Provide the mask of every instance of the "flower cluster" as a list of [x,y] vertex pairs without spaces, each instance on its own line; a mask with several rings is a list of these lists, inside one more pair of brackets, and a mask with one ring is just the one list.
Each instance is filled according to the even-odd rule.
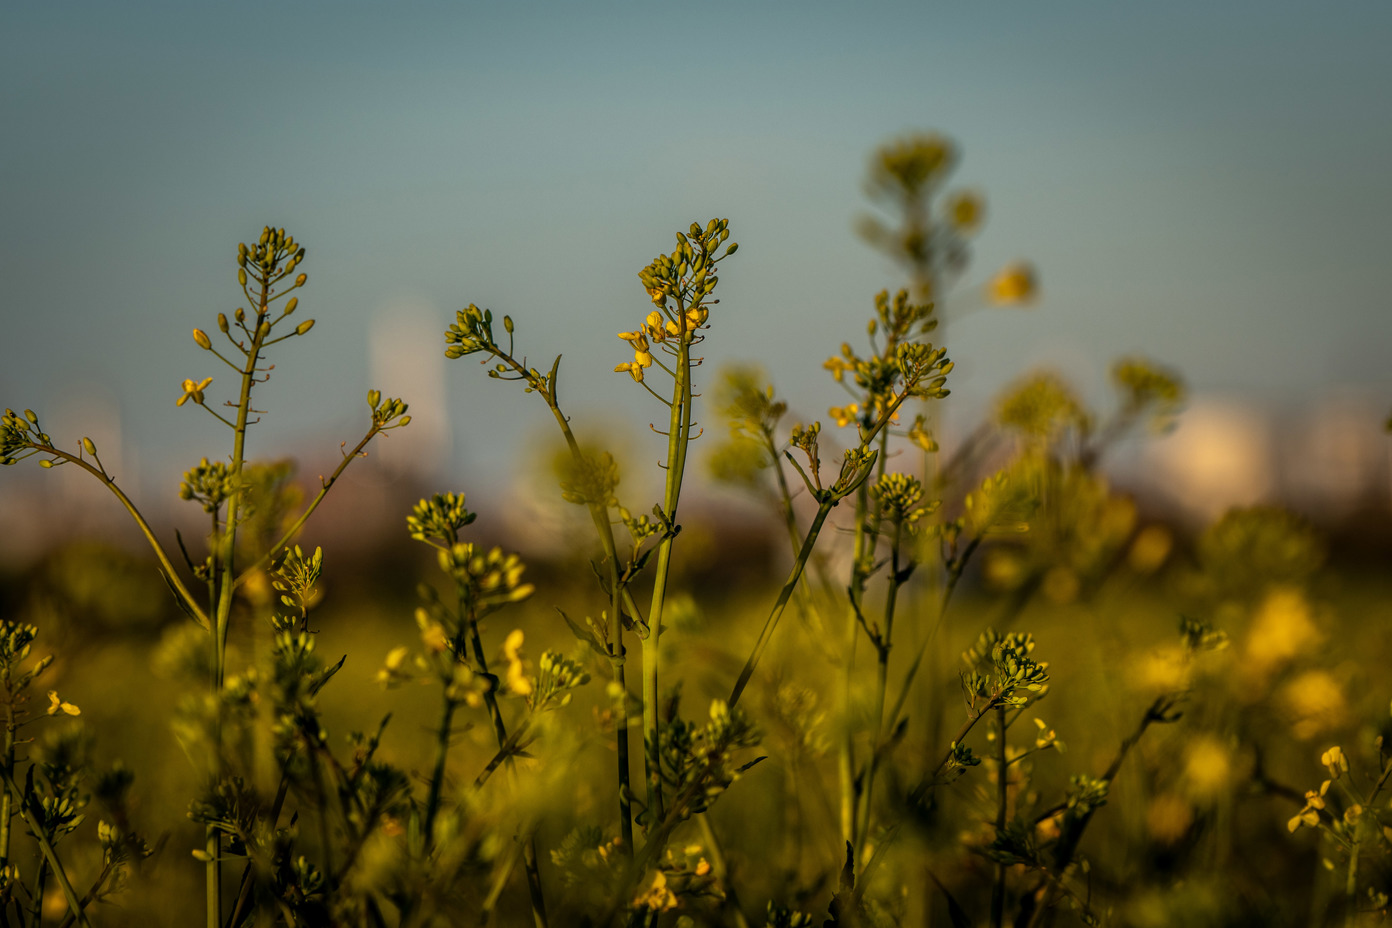
[[534,585],[520,582],[525,568],[517,554],[504,553],[500,548],[495,547],[485,553],[472,542],[460,542],[440,550],[439,557],[440,568],[466,586],[477,600],[491,604],[519,602],[529,597],[535,589]]
[[658,256],[639,273],[640,280],[655,308],[635,331],[618,333],[619,338],[629,343],[634,352],[634,359],[616,366],[613,371],[629,373],[635,382],[643,383],[645,371],[653,365],[653,347],[660,346],[674,357],[681,357],[681,349],[700,341],[699,330],[707,325],[709,309],[705,302],[717,285],[716,264],[736,251],[738,243],[731,243],[718,258],[717,250],[729,237],[728,220],[713,219],[703,228],[697,223],[692,223],[687,233],[677,232],[677,246],[672,253]]
[[49,437],[39,427],[37,414],[27,409],[22,416],[18,414],[12,409],[6,409],[3,419],[0,419],[0,463],[7,465],[15,463],[17,454],[33,447],[36,440],[45,444],[49,443]]
[[829,409],[829,415],[840,428],[855,423],[864,429],[871,429],[886,416],[897,422],[897,406],[908,396],[939,398],[947,396],[946,377],[954,365],[945,357],[945,349],[915,340],[936,327],[932,304],[911,304],[907,291],[902,290],[891,300],[887,290],[880,293],[875,298],[876,315],[867,326],[875,352],[863,358],[847,343],[843,343],[839,354],[828,359],[822,366],[855,397],[857,401]]
[[415,506],[411,515],[407,517],[408,530],[411,538],[438,547],[447,547],[457,543],[459,530],[475,521],[476,514],[467,509],[465,503],[465,493],[434,494],[430,499],[422,499]]
[[221,461],[210,463],[207,458],[202,458],[199,464],[185,473],[179,487],[179,497],[185,501],[196,500],[202,505],[205,511],[211,514],[217,512],[225,500],[231,496],[234,489],[234,482],[231,476],[229,466]]
[[879,502],[887,518],[894,522],[912,526],[925,516],[936,510],[939,504],[935,500],[925,505],[922,483],[917,478],[900,473],[885,473],[870,488],[870,492]]

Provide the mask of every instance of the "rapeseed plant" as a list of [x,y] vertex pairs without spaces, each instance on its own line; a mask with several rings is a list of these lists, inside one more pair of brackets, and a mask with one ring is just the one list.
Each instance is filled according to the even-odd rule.
[[[942,136],[916,134],[885,145],[872,159],[868,190],[893,216],[863,222],[865,237],[906,272],[906,287],[874,296],[863,341],[841,343],[821,366],[848,395],[821,418],[800,417],[759,368],[738,365],[703,384],[706,344],[731,325],[716,295],[721,263],[737,253],[727,219],[691,224],[637,274],[642,291],[613,372],[666,408],[661,498],[636,502],[613,453],[583,441],[560,401],[560,355],[543,371],[517,349],[515,320],[469,303],[445,332],[446,357],[480,356],[492,379],[517,382],[546,405],[564,440],[558,494],[588,512],[598,553],[591,597],[556,608],[575,650],[554,650],[531,605],[554,591],[518,552],[485,542],[463,492],[433,493],[406,514],[406,536],[430,548],[438,582],[420,584],[407,639],[393,638],[374,676],[385,691],[419,687],[432,703],[423,770],[414,777],[383,744],[391,713],[335,751],[323,695],[347,659],[325,659],[318,630],[328,552],[299,538],[324,496],[376,437],[411,423],[406,402],[369,391],[367,430],[310,498],[296,486],[289,462],[255,463],[246,444],[272,345],[311,332],[315,321],[296,322],[306,249],[272,226],[238,250],[238,282],[247,304],[192,340],[231,372],[232,400],[215,403],[227,377],[191,368],[173,402],[202,409],[232,431],[229,453],[202,458],[184,473],[177,495],[200,507],[208,538],[201,553],[163,543],[85,437],[65,451],[29,409],[0,419],[0,459],[83,469],[107,487],[139,527],[189,627],[163,645],[161,662],[190,678],[174,727],[201,780],[188,816],[203,828],[204,923],[211,928],[256,924],[398,926],[506,922],[524,892],[531,924],[809,926],[821,908],[831,928],[914,923],[944,911],[952,924],[1040,926],[1070,911],[1083,923],[1145,924],[1179,908],[1119,886],[1114,865],[1085,854],[1085,835],[1134,822],[1142,853],[1178,860],[1206,839],[1218,864],[1231,861],[1236,804],[1256,796],[1288,802],[1287,829],[1320,833],[1320,874],[1310,911],[1356,920],[1386,913],[1388,722],[1319,755],[1327,777],[1309,791],[1282,784],[1266,758],[1347,734],[1359,707],[1346,673],[1323,659],[1339,642],[1318,573],[1327,549],[1308,524],[1272,506],[1230,512],[1187,548],[1105,480],[1100,462],[1125,435],[1172,428],[1186,391],[1175,373],[1137,356],[1115,364],[1111,410],[1090,407],[1061,374],[1033,373],[1010,387],[966,442],[944,450],[937,422],[954,372],[943,324],[979,307],[1028,305],[1039,296],[1039,273],[1017,261],[956,297],[987,212],[979,191],[946,188],[958,151]],[[6,618],[0,625],[0,678],[6,722],[0,818],[0,923],[85,925],[154,849],[133,826],[126,769],[95,773],[68,682],[31,654],[38,628]],[[713,642],[698,619],[707,591],[680,589],[691,445],[703,434],[696,405],[706,392],[729,435],[707,458],[716,477],[754,492],[770,509],[789,569],[746,624]],[[1116,694],[1117,736],[1075,711],[1076,667],[1105,637],[1097,617],[1132,615],[1137,585],[1173,577],[1178,635],[1110,661],[1097,690]],[[580,759],[589,729],[615,752],[606,782],[592,783]],[[1206,917],[1229,903],[1200,881],[1181,901]],[[83,817],[94,797],[105,813],[85,851]],[[27,858],[12,853],[17,815],[37,847]],[[234,629],[255,628],[249,654],[228,647]],[[475,759],[466,744],[475,726],[487,744]],[[630,753],[631,728],[641,729],[641,762]]]

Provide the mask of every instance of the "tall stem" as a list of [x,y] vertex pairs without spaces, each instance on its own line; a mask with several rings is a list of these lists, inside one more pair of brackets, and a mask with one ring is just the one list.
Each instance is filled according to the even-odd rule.
[[[625,853],[631,855],[634,847],[631,806],[630,761],[622,614],[623,590],[620,584],[617,549],[606,503],[599,501],[589,501],[588,508],[609,567],[610,604],[608,630],[608,644],[612,678],[619,695],[615,702],[617,752],[617,770],[621,834]],[[584,455],[559,405],[555,393],[559,356],[548,386],[541,392],[558,423],[571,454],[578,465],[583,463]]]
[[737,704],[750,679],[801,577],[825,521],[835,502],[829,499],[822,502],[805,536],[789,576],[780,592],[751,653],[734,685],[728,704],[732,708]]
[[659,756],[660,723],[658,709],[659,639],[674,538],[675,523],[682,484],[691,417],[690,333],[683,331],[675,373],[676,377],[668,431],[668,447],[663,512],[670,527],[659,543],[649,617],[649,636],[642,641],[643,664],[643,720],[648,816],[648,821],[655,821],[663,816],[663,798]]
[[[217,542],[220,567],[217,583],[218,595],[212,631],[212,693],[217,710],[214,741],[213,777],[214,783],[222,777],[222,734],[220,696],[225,675],[226,646],[235,584],[235,545],[244,491],[241,478],[245,457],[245,442],[250,410],[251,391],[255,383],[260,351],[270,330],[267,308],[271,296],[269,283],[263,281],[257,308],[256,325],[243,369],[234,430],[234,443],[228,479],[232,489],[229,495],[225,528]],[[216,826],[210,825],[205,829],[206,877],[206,928],[221,928],[221,836]]]
[[[544,898],[542,891],[536,852],[534,828],[528,827],[523,847],[524,865],[526,870],[529,893],[535,924],[540,928],[545,928],[547,920]],[[478,670],[485,675],[489,672],[478,628],[478,615],[472,604],[461,603],[468,624],[472,647]],[[497,742],[501,753],[509,747],[509,737],[494,690],[490,689],[484,693],[485,703],[493,723]]]
[[14,767],[16,719],[13,701],[15,695],[10,691],[11,683],[9,666],[3,668],[3,680],[7,696],[4,739],[3,772],[6,781],[0,799],[0,868],[7,867],[9,860],[11,837],[11,822],[14,812],[14,798],[8,785],[13,779]]
[[[997,804],[995,824],[996,832],[999,837],[1006,827],[1008,800],[1008,759],[1006,738],[1007,728],[1005,706],[999,706],[996,710],[996,716],[998,740],[997,769]],[[1003,922],[1006,882],[1006,864],[998,861],[991,901],[991,925],[995,928],[1000,928]]]
[[852,712],[855,653],[859,637],[858,621],[864,592],[864,574],[863,565],[866,558],[867,532],[868,490],[863,484],[857,492],[851,580],[849,584],[846,623],[842,648],[841,685],[841,735],[838,750],[838,775],[840,791],[840,825],[843,844],[850,845],[856,840],[856,799],[854,733],[852,722]]
[[447,686],[442,705],[440,725],[437,731],[435,762],[429,788],[424,825],[424,842],[427,849],[432,848],[435,821],[438,814],[452,731],[452,720],[457,704],[450,698]]
[[871,748],[867,761],[854,859],[865,861],[864,851],[869,832],[874,785],[882,744],[887,687],[888,667],[901,573],[900,556],[903,528],[902,520],[895,520],[891,552],[890,573],[883,614],[884,624],[881,640],[877,643],[877,656],[875,702],[872,715]]

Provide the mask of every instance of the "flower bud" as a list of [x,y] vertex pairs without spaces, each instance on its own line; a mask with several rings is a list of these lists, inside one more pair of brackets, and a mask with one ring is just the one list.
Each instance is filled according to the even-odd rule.
[[221,332],[225,334],[229,333],[229,326],[227,318],[225,314],[220,312],[218,315],[218,326]]
[[308,319],[300,324],[295,330],[295,335],[303,335],[310,331],[315,324],[315,319]]
[[298,298],[292,297],[286,304],[284,308],[284,315],[288,315],[294,312],[298,304]]
[[398,423],[399,426],[404,426],[408,425],[411,421],[411,416],[407,415],[401,417]]
[[371,408],[375,409],[380,405],[381,397],[380,391],[375,389],[368,390],[367,399]]
[[206,350],[211,350],[211,343],[208,335],[200,329],[194,327],[193,332],[193,337],[196,343],[202,348]]
[[241,323],[245,321],[245,313],[244,308],[239,307],[235,312],[235,317],[238,322]]
[[244,268],[239,268],[238,277],[239,284],[245,287],[248,281],[248,277]]
[[295,286],[300,287],[304,286],[307,281],[307,274],[302,273],[297,276],[295,282]]
[[86,453],[93,456],[96,456],[96,449],[95,445],[90,438],[84,437],[82,440],[82,446]]

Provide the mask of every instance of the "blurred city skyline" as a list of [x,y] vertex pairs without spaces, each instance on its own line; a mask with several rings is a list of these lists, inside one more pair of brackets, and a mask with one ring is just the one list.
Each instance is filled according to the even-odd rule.
[[[758,360],[804,420],[842,400],[820,364],[844,340],[860,340],[875,291],[904,285],[901,274],[855,237],[856,218],[871,210],[860,186],[873,148],[909,131],[938,130],[960,146],[953,184],[984,192],[988,217],[970,268],[943,311],[963,310],[997,267],[1024,257],[1041,271],[1043,299],[1031,310],[974,311],[946,333],[954,370],[948,428],[966,428],[1004,387],[1032,367],[1053,367],[1101,406],[1107,369],[1116,356],[1140,352],[1182,373],[1196,398],[1181,430],[1146,454],[1125,453],[1118,467],[1196,510],[1285,494],[1337,508],[1363,484],[1387,489],[1387,442],[1376,430],[1392,401],[1392,316],[1384,269],[1392,244],[1392,121],[1382,117],[1392,85],[1387,4],[1026,4],[967,9],[903,4],[583,5],[240,5],[236,15],[190,4],[9,6],[0,16],[1,277],[5,280],[0,405],[37,409],[60,444],[90,435],[137,497],[169,498],[182,469],[225,451],[226,430],[197,408],[174,408],[182,378],[214,375],[210,401],[229,385],[188,335],[236,306],[235,249],[271,221],[309,247],[301,314],[319,320],[311,336],[277,347],[252,455],[305,457],[307,476],[365,429],[367,388],[408,399],[415,422],[379,450],[383,464],[445,489],[498,492],[549,425],[540,407],[468,361],[444,362],[442,331],[470,301],[513,316],[533,364],[563,352],[563,399],[581,427],[631,431],[635,460],[661,456],[639,443],[657,412],[649,396],[612,368],[626,353],[615,335],[648,311],[635,273],[689,221],[728,216],[741,252],[726,265],[708,342],[709,377],[723,361]],[[14,510],[43,476],[23,465],[0,474],[0,510]]]

